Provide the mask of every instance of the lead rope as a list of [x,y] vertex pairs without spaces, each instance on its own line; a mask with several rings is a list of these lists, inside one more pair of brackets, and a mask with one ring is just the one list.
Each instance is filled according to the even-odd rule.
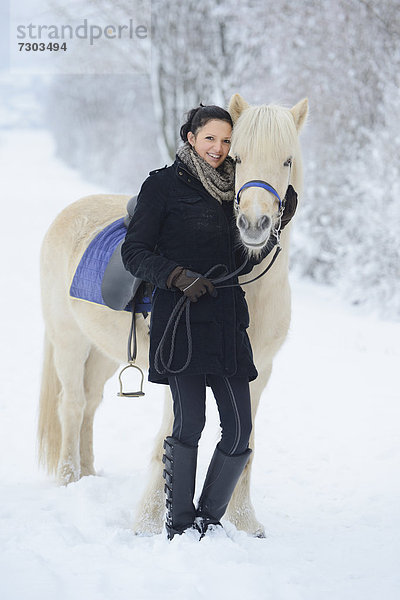
[[[192,339],[190,321],[190,309],[191,301],[186,296],[182,296],[173,310],[165,328],[163,335],[156,350],[154,363],[156,371],[160,374],[165,374],[167,371],[172,374],[180,373],[186,369],[190,362],[192,357]],[[175,350],[175,339],[178,326],[181,319],[185,312],[185,323],[186,327],[188,352],[185,364],[180,368],[175,370],[171,369],[171,365]],[[215,285],[227,280],[239,274],[248,262],[247,258],[241,266],[232,273],[216,278],[210,280],[215,286],[218,289],[230,287],[240,287],[254,282],[266,274],[273,265],[281,250],[279,243],[278,244],[274,256],[268,265],[261,274],[246,282],[223,285]],[[169,356],[165,359],[164,354],[164,350],[168,336],[173,326],[171,337]],[[215,265],[203,276],[208,278],[210,274],[218,268],[222,267],[227,268],[223,265]]]
[[[186,296],[182,296],[176,305],[168,321],[162,337],[156,350],[155,357],[155,369],[160,374],[164,374],[168,371],[175,374],[180,373],[186,369],[190,362],[192,357],[192,339],[190,323],[190,300]],[[186,362],[180,369],[174,370],[170,368],[172,362],[175,349],[175,340],[177,329],[184,312],[185,314],[188,348],[188,353]],[[139,392],[130,394],[123,393],[122,389],[121,372],[120,375],[120,393],[117,395],[143,395],[142,389],[143,383],[143,373],[140,368],[134,365],[137,351],[136,330],[135,315],[134,306],[132,306],[132,318],[128,341],[128,365],[123,371],[127,368],[133,367],[139,370],[142,375],[141,387]],[[285,198],[283,198],[278,215],[278,220],[273,231],[277,242],[276,251],[271,261],[261,274],[252,279],[240,284],[214,285],[218,289],[233,287],[240,287],[254,282],[266,274],[273,265],[282,249],[280,245],[280,233],[281,221],[285,206]],[[248,262],[247,258],[242,265],[232,273],[210,280],[214,284],[218,284],[231,278],[239,274]],[[171,328],[173,324],[169,357],[166,362],[163,354],[167,337]],[[216,269],[222,267],[227,268],[223,265],[214,265],[203,277],[207,277]],[[288,184],[290,186],[292,163],[289,164],[289,173]]]

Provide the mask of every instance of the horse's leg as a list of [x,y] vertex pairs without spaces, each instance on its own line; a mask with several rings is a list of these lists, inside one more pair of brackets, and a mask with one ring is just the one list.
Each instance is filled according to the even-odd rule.
[[57,473],[57,479],[60,484],[66,485],[71,482],[79,480],[80,474],[80,453],[79,448],[81,427],[83,419],[86,401],[84,387],[84,380],[85,364],[90,351],[90,343],[85,339],[77,328],[71,326],[67,329],[61,328],[62,335],[57,335],[57,339],[53,339],[54,357],[54,363],[61,386],[61,393],[59,399],[58,412],[61,429],[61,445]]
[[164,467],[162,462],[163,450],[163,441],[169,435],[171,435],[173,422],[172,402],[168,387],[165,396],[163,418],[161,426],[157,435],[151,459],[150,470],[150,479],[140,501],[133,527],[135,534],[140,535],[147,535],[158,534],[162,531],[165,512],[165,501],[163,471]]
[[80,476],[95,475],[93,447],[93,424],[95,412],[102,399],[104,386],[106,382],[114,373],[118,367],[118,363],[114,361],[92,346],[90,353],[85,365],[84,384],[84,388],[86,403],[84,409],[83,419],[80,434]]
[[268,367],[264,367],[255,381],[251,383],[251,399],[253,428],[248,446],[253,449],[248,462],[237,484],[227,509],[225,517],[238,528],[256,537],[265,537],[265,533],[264,526],[257,520],[254,509],[250,497],[250,480],[252,463],[254,456],[254,440],[255,436],[254,425],[257,410],[261,395],[268,382],[272,368],[272,363]]

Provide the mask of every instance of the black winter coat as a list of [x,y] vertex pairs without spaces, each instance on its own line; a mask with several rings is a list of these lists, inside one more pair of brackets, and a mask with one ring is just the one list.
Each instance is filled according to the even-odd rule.
[[[244,262],[247,253],[237,242],[238,233],[233,214],[233,204],[225,202],[221,204],[207,192],[199,180],[192,175],[178,157],[171,166],[151,172],[141,187],[134,215],[130,223],[121,252],[125,267],[134,275],[155,285],[150,328],[150,358],[149,381],[168,384],[168,373],[162,375],[156,371],[154,364],[155,353],[169,318],[176,304],[182,296],[182,291],[168,289],[166,283],[169,275],[175,267],[182,266],[202,274],[217,264],[225,265],[228,272],[232,272]],[[191,361],[183,374],[217,374],[225,376],[241,375],[248,377],[250,381],[257,377],[257,371],[254,365],[250,342],[246,330],[249,325],[249,315],[244,292],[241,287],[219,288],[217,298],[206,294],[190,306],[193,352]],[[185,364],[187,353],[186,327],[182,318],[177,330],[174,358],[170,369],[178,369]],[[241,274],[248,273],[265,255],[267,251],[256,260],[249,261]],[[222,271],[217,271],[210,276],[217,277]],[[226,283],[238,282],[236,277]]]

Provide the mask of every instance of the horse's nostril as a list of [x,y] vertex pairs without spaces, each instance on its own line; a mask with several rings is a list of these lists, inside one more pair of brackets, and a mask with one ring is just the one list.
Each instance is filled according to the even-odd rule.
[[249,225],[249,223],[246,217],[242,214],[243,215],[240,215],[238,219],[237,224],[240,229],[248,229]]
[[269,228],[271,223],[271,218],[265,215],[261,217],[258,222],[258,228],[265,230]]

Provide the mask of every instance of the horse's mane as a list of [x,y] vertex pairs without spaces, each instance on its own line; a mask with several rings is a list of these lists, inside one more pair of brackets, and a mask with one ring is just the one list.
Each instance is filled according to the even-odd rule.
[[297,142],[297,133],[293,118],[289,109],[274,105],[263,105],[259,106],[251,106],[243,111],[235,125],[233,130],[231,152],[240,156],[256,156],[263,157],[267,154],[273,158],[281,158],[282,151],[286,148],[292,148]]

